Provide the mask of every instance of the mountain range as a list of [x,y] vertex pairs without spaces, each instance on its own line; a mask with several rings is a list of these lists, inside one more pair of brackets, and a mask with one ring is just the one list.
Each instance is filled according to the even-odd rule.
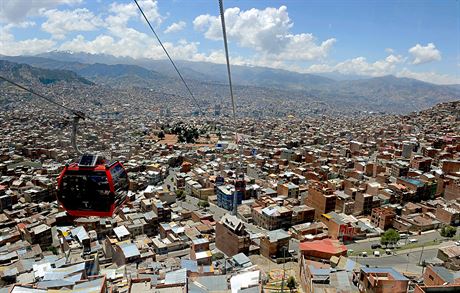
[[[445,101],[460,100],[460,85],[438,85],[407,78],[399,78],[391,75],[387,76],[370,78],[361,78],[353,77],[349,80],[343,80],[345,76],[339,76],[339,80],[323,76],[311,74],[303,74],[284,70],[260,67],[244,66],[232,66],[232,79],[235,85],[235,94],[250,94],[251,88],[265,88],[270,89],[274,96],[282,96],[288,100],[290,91],[296,96],[300,95],[339,107],[343,105],[362,108],[368,110],[400,113],[423,109]],[[54,51],[34,56],[0,56],[1,59],[50,70],[66,70],[74,73],[88,81],[113,87],[130,87],[153,88],[170,93],[184,94],[183,86],[178,79],[177,75],[168,60],[160,60],[121,58],[108,55],[64,52],[58,52]],[[200,94],[209,95],[214,87],[218,88],[217,92],[222,93],[222,89],[227,83],[227,73],[225,65],[202,62],[194,62],[178,60],[176,64],[184,77],[194,88],[203,87],[208,89],[204,92],[198,90]]]

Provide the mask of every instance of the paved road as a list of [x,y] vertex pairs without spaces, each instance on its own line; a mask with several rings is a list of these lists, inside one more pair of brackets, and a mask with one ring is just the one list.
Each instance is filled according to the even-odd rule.
[[[435,240],[444,241],[448,240],[440,235],[438,231],[432,230],[434,231],[428,231],[421,235],[409,235],[407,240],[402,238],[399,243],[402,245],[409,242],[408,239],[417,239],[420,244],[431,242]],[[356,252],[367,250],[370,250],[372,244],[380,244],[380,237],[372,238],[347,245],[347,248],[355,251]],[[460,233],[460,229],[458,229],[456,233]]]
[[372,267],[392,267],[401,272],[406,272],[418,274],[422,274],[422,267],[418,265],[420,259],[423,260],[433,259],[437,254],[438,248],[431,248],[429,249],[421,250],[400,254],[392,256],[372,257],[352,257],[352,259],[357,261],[358,263]]

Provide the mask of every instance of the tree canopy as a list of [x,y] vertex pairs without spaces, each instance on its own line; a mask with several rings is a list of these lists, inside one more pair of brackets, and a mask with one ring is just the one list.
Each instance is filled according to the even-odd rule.
[[388,229],[381,237],[381,244],[387,246],[390,244],[394,245],[395,244],[400,240],[400,236],[399,232],[393,229]]
[[200,200],[198,203],[198,206],[202,208],[210,207],[209,206],[209,202],[204,200]]
[[287,281],[287,282],[286,286],[290,289],[291,292],[296,288],[297,284],[294,276],[290,276]]
[[447,237],[451,238],[451,237],[455,236],[456,232],[456,228],[449,225],[447,225],[442,228],[440,233],[442,237]]

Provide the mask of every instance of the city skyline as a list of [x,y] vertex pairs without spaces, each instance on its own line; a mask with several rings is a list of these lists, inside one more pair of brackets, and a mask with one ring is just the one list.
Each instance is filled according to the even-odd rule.
[[[305,73],[320,73],[335,72],[351,76],[356,75],[373,77],[391,74],[400,77],[408,77],[439,84],[460,84],[459,35],[459,1],[405,1],[374,1],[370,2],[356,1],[343,2],[329,1],[224,1],[232,64],[278,68]],[[109,4],[99,1],[64,0],[56,1],[15,1],[4,1],[0,8],[1,55],[32,55],[55,50],[99,54],[107,54],[122,57],[164,59],[163,52],[149,32],[133,1],[114,1]],[[139,1],[173,58],[194,61],[224,63],[217,1],[151,1]]]

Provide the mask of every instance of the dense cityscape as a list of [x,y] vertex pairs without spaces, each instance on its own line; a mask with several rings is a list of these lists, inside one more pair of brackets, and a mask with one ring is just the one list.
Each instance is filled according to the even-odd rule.
[[[426,110],[405,115],[362,114],[355,117],[328,115],[300,117],[292,115],[276,118],[242,118],[234,121],[218,106],[209,107],[205,115],[181,116],[182,105],[151,111],[148,100],[137,99],[135,107],[106,90],[103,107],[92,109],[88,102],[80,109],[90,112],[93,117],[81,122],[77,144],[86,152],[98,153],[123,163],[129,177],[129,201],[111,217],[71,217],[56,201],[57,178],[66,163],[78,160],[70,141],[70,118],[60,110],[43,104],[35,98],[7,104],[1,114],[1,234],[2,286],[11,292],[44,292],[52,289],[99,292],[170,292],[276,291],[281,289],[311,292],[337,290],[332,292],[370,292],[390,285],[399,292],[413,291],[424,292],[447,284],[457,291],[460,249],[456,227],[460,220],[459,102],[447,102]],[[97,89],[58,83],[49,90],[55,96],[89,96],[84,92]],[[25,95],[21,90],[6,85],[2,93],[13,101]],[[67,99],[70,106],[75,99]]]
[[0,13],[0,293],[132,293],[143,292],[168,293],[297,293],[460,293],[460,90],[458,44],[459,2],[450,0],[402,3],[398,1],[288,1],[284,4],[256,1],[204,1],[119,0],[111,1],[59,0],[54,1],[1,0]]

